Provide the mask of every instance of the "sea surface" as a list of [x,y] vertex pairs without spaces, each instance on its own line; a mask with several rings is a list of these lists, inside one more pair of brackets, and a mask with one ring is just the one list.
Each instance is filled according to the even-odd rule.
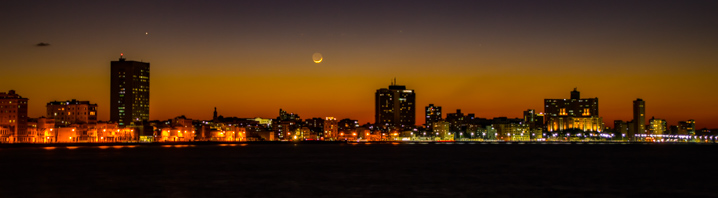
[[238,144],[207,145],[155,145],[71,146],[0,148],[0,197],[703,197],[718,196],[717,166],[718,145],[672,144],[470,144],[410,144],[372,143],[296,144],[292,143],[274,144]]

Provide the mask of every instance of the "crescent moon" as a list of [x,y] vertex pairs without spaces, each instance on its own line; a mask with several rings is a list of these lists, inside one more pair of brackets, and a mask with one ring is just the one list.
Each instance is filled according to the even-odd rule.
[[315,63],[321,63],[323,59],[323,58],[318,59],[320,60],[314,60]]

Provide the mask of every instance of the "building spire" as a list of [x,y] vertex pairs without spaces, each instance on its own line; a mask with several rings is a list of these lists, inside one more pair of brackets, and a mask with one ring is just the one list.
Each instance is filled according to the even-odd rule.
[[218,108],[214,107],[213,120],[216,121],[218,117],[217,109]]

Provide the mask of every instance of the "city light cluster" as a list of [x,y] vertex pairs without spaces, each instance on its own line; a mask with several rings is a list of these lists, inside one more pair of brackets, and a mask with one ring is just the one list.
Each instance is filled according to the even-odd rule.
[[441,106],[430,104],[423,109],[425,121],[423,125],[416,125],[416,92],[403,85],[398,85],[395,78],[389,87],[375,90],[375,122],[363,124],[348,118],[340,120],[334,117],[301,119],[299,115],[280,109],[277,118],[241,118],[220,116],[215,108],[212,120],[195,120],[182,116],[167,120],[149,120],[150,63],[129,61],[121,57],[118,61],[111,61],[110,121],[99,121],[97,114],[98,105],[87,101],[70,100],[47,102],[47,115],[37,118],[27,117],[28,98],[24,98],[12,90],[0,93],[0,143],[79,143],[140,142],[182,142],[205,141],[229,142],[264,141],[431,141],[437,142],[454,141],[564,141],[589,142],[593,141],[636,142],[716,142],[718,130],[695,130],[695,120],[680,121],[678,125],[668,126],[664,119],[651,118],[646,124],[645,101],[639,98],[633,101],[633,121],[616,120],[613,127],[607,127],[599,113],[599,98],[581,98],[578,89],[571,91],[570,98],[544,99],[544,112],[529,109],[524,111],[522,118],[495,117],[491,119],[478,117],[471,113],[465,115],[459,108],[453,113],[443,114]]

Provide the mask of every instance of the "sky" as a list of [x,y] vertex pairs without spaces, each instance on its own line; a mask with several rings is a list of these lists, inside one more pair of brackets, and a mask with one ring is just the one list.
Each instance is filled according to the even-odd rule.
[[[179,1],[28,1],[0,1],[0,92],[12,90],[29,99],[29,117],[45,116],[47,101],[79,99],[99,104],[99,120],[109,120],[110,62],[118,59],[121,52],[129,60],[150,62],[150,120],[165,120],[181,115],[194,119],[211,119],[214,106],[222,116],[275,118],[280,108],[299,114],[302,118],[329,117],[358,119],[361,123],[374,122],[374,92],[389,85],[392,79],[416,92],[417,124],[424,124],[423,108],[431,103],[443,107],[445,114],[460,109],[465,113],[475,113],[477,117],[520,117],[526,108],[543,112],[543,98],[569,98],[571,89],[578,88],[583,98],[599,97],[600,114],[607,126],[613,127],[613,120],[632,120],[632,100],[640,98],[646,101],[646,116],[666,119],[671,126],[682,120],[695,119],[697,127],[718,128],[718,94],[715,81],[718,70],[718,1],[550,1]],[[319,64],[312,62],[312,54],[319,52],[325,59]]]

